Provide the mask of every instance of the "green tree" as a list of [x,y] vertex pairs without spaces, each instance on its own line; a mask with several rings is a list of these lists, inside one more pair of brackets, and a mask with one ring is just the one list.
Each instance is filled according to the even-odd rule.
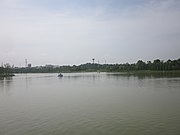
[[136,64],[136,70],[145,70],[146,68],[146,63],[141,60],[139,60]]

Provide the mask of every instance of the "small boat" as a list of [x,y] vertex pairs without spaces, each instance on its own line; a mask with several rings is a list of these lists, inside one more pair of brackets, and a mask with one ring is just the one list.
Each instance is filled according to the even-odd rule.
[[64,76],[60,73],[59,72],[58,77],[62,77]]

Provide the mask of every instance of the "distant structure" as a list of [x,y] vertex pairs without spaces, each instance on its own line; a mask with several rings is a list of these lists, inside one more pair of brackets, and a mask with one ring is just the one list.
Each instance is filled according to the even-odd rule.
[[31,68],[31,64],[28,64],[28,68]]
[[95,58],[91,59],[93,60],[93,65],[94,63]]
[[27,67],[27,59],[25,59],[25,67]]

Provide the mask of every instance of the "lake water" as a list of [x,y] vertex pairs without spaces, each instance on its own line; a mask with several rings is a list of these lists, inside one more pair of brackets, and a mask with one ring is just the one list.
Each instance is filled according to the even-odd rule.
[[180,78],[174,77],[129,76],[116,74],[98,73],[66,73],[63,78],[58,78],[56,74],[19,74],[12,78],[0,79],[0,135],[180,135]]

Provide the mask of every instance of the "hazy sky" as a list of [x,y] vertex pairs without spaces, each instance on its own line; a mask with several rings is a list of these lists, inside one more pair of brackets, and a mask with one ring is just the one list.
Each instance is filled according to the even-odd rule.
[[25,59],[34,66],[36,65],[55,64],[59,65],[74,64],[80,64],[90,62],[92,62],[92,58],[101,63],[107,62],[108,63],[133,63],[140,59],[146,61],[158,58],[163,60],[180,58],[180,0],[0,0],[0,62],[7,62],[16,66],[24,66]]

